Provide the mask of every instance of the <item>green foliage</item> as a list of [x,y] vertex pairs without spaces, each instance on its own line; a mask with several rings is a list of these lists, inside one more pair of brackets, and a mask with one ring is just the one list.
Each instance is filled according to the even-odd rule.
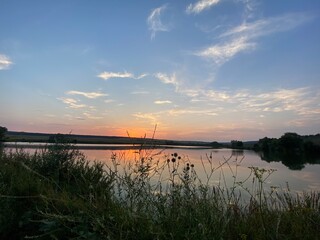
[[[139,158],[121,168],[119,156],[112,155],[113,165],[107,166],[100,163],[87,161],[83,155],[68,144],[58,143],[43,150],[30,155],[23,151],[7,152],[0,156],[0,239],[21,239],[26,237],[35,239],[199,239],[312,239],[320,231],[320,194],[315,192],[295,195],[288,191],[282,192],[274,188],[269,191],[265,190],[265,183],[275,170],[252,167],[249,178],[241,182],[236,181],[236,170],[229,165],[230,158],[224,160],[218,168],[212,168],[213,155],[208,155],[206,160],[212,169],[206,169],[207,183],[198,178],[195,166],[186,158],[175,153],[162,157],[151,151],[139,150]],[[209,184],[214,172],[218,170],[224,175],[222,166],[226,166],[234,175],[234,182],[229,186],[224,182],[215,185]],[[243,199],[241,193],[249,195],[249,200]],[[242,159],[236,159],[236,168],[240,165]],[[247,187],[247,182],[252,182],[252,189]]]

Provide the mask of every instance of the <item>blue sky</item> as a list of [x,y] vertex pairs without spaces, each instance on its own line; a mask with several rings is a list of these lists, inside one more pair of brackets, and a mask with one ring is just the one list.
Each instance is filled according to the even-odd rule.
[[28,1],[2,0],[0,11],[0,125],[16,131],[111,135],[151,136],[156,125],[156,138],[208,140],[255,140],[265,136],[278,137],[289,131],[305,134],[315,134],[320,132],[320,0],[227,0],[173,1],[148,0],[130,1],[90,1],[84,0],[54,1],[32,0]]

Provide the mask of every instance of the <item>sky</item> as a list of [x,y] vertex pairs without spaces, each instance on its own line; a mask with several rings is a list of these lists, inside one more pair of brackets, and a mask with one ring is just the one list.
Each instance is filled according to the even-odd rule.
[[0,125],[14,131],[103,135],[142,137],[152,137],[154,132],[156,138],[211,141],[256,140],[265,137],[279,137],[286,132],[295,132],[301,135],[316,134],[320,132],[320,0],[197,0],[173,1],[151,0],[92,0],[31,0],[27,1],[0,0]]

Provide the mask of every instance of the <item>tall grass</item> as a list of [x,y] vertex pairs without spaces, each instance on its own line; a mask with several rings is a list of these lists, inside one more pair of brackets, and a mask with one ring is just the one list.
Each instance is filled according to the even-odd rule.
[[[301,195],[277,189],[266,190],[265,183],[274,170],[261,169],[252,167],[250,176],[242,182],[237,181],[237,168],[241,163],[241,159],[237,159],[237,164],[233,168],[229,163],[231,158],[225,159],[215,169],[212,164],[213,156],[209,155],[202,160],[203,166],[211,166],[204,169],[206,176],[205,180],[199,178],[194,165],[188,158],[179,156],[175,152],[168,156],[149,150],[140,149],[135,160],[129,164],[121,163],[121,156],[113,154],[111,165],[88,161],[82,153],[67,144],[57,144],[30,155],[22,150],[0,153],[0,239],[161,239],[319,239],[320,225],[320,194],[316,192],[307,192]],[[233,175],[233,181],[230,186],[225,179],[225,173],[222,166],[226,166]],[[220,177],[219,185],[212,185],[211,181],[217,171]],[[247,187],[250,181],[251,187]]]

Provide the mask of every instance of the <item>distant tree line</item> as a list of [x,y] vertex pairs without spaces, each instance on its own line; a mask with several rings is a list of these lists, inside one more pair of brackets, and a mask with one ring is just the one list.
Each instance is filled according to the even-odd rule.
[[272,154],[276,153],[281,154],[290,155],[294,154],[299,155],[320,155],[320,145],[313,142],[316,142],[308,139],[320,140],[320,134],[315,135],[311,136],[301,136],[296,133],[287,132],[278,139],[276,138],[270,138],[266,137],[261,139],[260,138],[258,143],[254,145],[254,150],[259,151],[266,153]]
[[60,143],[64,144],[68,143],[72,143],[76,144],[77,142],[77,140],[76,139],[72,139],[71,135],[69,134],[64,134],[58,133],[56,134],[50,135],[48,139],[48,142],[51,143]]
[[320,134],[307,136],[301,136],[296,133],[286,133],[279,138],[270,138],[266,137],[259,140],[257,144],[254,145],[254,150],[260,153],[261,159],[267,161],[267,162],[278,161],[282,162],[283,164],[293,170],[299,170],[303,168],[306,163],[316,164],[320,164]]

